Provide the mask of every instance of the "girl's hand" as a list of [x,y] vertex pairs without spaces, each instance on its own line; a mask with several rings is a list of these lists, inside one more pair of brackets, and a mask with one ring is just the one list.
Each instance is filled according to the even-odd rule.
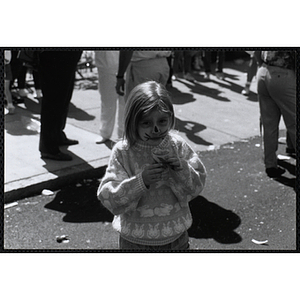
[[165,160],[167,164],[169,164],[173,170],[178,171],[182,170],[182,166],[180,160],[179,161],[178,157],[172,157],[168,158]]
[[153,184],[161,180],[162,180],[162,178],[164,170],[163,165],[160,163],[156,163],[145,167],[144,171],[142,172],[142,176],[145,186],[148,187],[152,184]]

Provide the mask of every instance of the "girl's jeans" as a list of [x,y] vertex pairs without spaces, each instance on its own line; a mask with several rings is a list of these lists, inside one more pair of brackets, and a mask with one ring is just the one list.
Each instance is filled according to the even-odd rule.
[[165,245],[159,246],[151,246],[133,243],[126,240],[120,236],[119,241],[119,248],[122,250],[147,250],[151,251],[168,250],[185,250],[189,249],[189,239],[187,231],[185,231],[178,239],[171,243]]
[[278,148],[279,124],[281,116],[282,116],[292,143],[295,149],[296,137],[296,81],[295,72],[292,70],[263,64],[261,68],[259,68],[257,75],[257,87],[263,131],[264,149],[264,160],[266,168],[277,167],[277,159],[276,152]]

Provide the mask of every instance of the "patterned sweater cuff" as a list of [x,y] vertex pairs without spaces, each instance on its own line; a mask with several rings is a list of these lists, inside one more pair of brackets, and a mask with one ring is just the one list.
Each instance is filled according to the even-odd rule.
[[142,176],[142,173],[138,173],[140,174],[137,174],[137,179],[138,183],[136,188],[138,192],[144,192],[148,190],[144,183]]

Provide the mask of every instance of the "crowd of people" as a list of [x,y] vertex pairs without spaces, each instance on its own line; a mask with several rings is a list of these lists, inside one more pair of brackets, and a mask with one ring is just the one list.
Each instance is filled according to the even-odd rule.
[[[205,80],[211,80],[211,51],[151,51],[122,50],[124,51],[94,51],[94,61],[97,68],[99,97],[101,104],[101,112],[99,128],[100,137],[95,142],[101,144],[111,139],[116,119],[119,142],[114,146],[105,175],[98,189],[98,197],[102,204],[115,215],[114,227],[120,234],[120,249],[188,249],[187,230],[191,224],[191,215],[187,203],[200,193],[204,187],[206,172],[203,163],[187,142],[173,132],[175,120],[173,105],[167,87],[180,76],[189,81],[195,81],[192,73],[193,69],[203,69]],[[274,178],[279,177],[286,171],[277,165],[277,154],[279,131],[279,122],[282,115],[287,131],[287,154],[296,154],[296,94],[295,53],[291,51],[247,51],[250,56],[246,82],[241,95],[249,96],[252,79],[257,76],[257,90],[263,133],[265,170],[268,176]],[[70,139],[64,132],[70,103],[74,87],[76,69],[83,51],[45,51],[38,52],[37,68],[33,68],[36,97],[41,103],[41,126],[39,148],[42,159],[65,161],[72,160],[72,156],[61,151],[60,145],[78,145],[79,141]],[[18,60],[18,52],[5,51],[5,96],[8,112],[12,115],[15,111],[10,91],[12,84],[17,80],[20,97],[25,97],[25,79],[28,68]],[[214,74],[219,79],[224,80],[223,65],[226,53],[219,50],[216,54],[216,68]]]

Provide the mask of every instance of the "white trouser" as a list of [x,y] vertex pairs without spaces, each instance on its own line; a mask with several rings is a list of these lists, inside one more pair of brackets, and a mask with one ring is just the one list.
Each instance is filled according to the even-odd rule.
[[[99,67],[98,70],[98,77],[99,83],[98,87],[101,99],[100,129],[100,134],[103,138],[108,139],[112,136],[113,131],[115,122],[116,115],[118,111],[117,122],[117,130],[118,138],[122,138],[124,127],[123,123],[124,113],[124,105],[125,107],[124,97],[118,95],[115,89],[116,83],[116,79],[115,74],[103,73]],[[116,106],[118,102],[118,107]]]

